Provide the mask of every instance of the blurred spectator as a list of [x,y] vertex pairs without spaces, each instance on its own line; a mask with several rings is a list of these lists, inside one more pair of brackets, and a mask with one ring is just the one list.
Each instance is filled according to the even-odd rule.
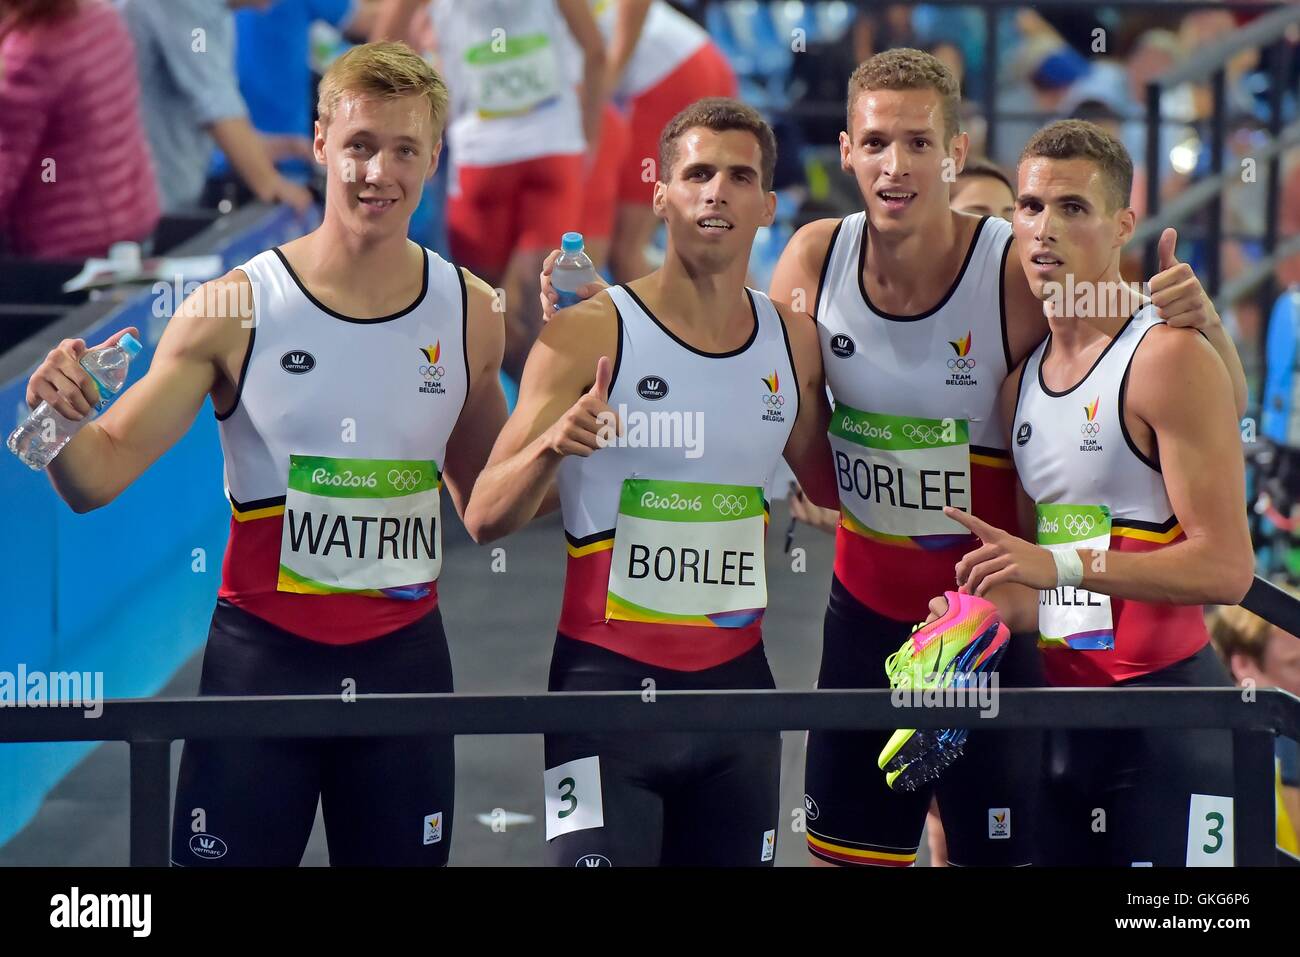
[[[1210,623],[1211,636],[1217,650],[1238,684],[1260,688],[1277,688],[1300,696],[1300,640],[1239,606],[1218,608]],[[1278,737],[1276,744],[1280,783],[1278,790],[1278,846],[1300,856],[1300,846],[1296,829],[1300,824],[1300,772],[1297,768],[1297,741]]]
[[1005,172],[1001,168],[989,161],[978,157],[971,157],[966,160],[962,171],[951,188],[950,204],[953,209],[976,215],[997,217],[1010,221],[1013,213],[1016,193],[1015,187]]
[[165,213],[199,205],[215,140],[252,193],[265,202],[286,202],[301,212],[313,201],[307,188],[291,182],[276,170],[265,144],[250,125],[235,75],[233,56],[234,30],[232,8],[268,5],[264,0],[172,0],[123,0],[123,9],[136,46],[145,126],[153,151]]
[[[239,87],[251,122],[280,171],[296,182],[307,182],[314,167],[312,148],[313,116],[315,96],[311,62],[310,33],[313,22],[320,21],[340,30],[349,40],[365,42],[382,0],[276,0],[268,7],[255,6],[235,11],[235,61]],[[218,175],[230,170],[223,154],[219,154],[213,168]]]
[[159,200],[139,111],[139,89],[129,35],[118,11],[103,0],[0,0],[0,187],[0,242],[12,255],[44,259],[101,256],[117,241],[143,241],[151,234],[159,218]]

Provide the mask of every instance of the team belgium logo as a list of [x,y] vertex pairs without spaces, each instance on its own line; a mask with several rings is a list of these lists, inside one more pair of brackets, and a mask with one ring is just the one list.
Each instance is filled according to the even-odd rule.
[[1080,430],[1083,437],[1080,446],[1080,452],[1102,451],[1102,447],[1098,436],[1101,430],[1101,425],[1097,420],[1097,415],[1099,404],[1099,395],[1089,404],[1084,406],[1085,420],[1081,425]]
[[433,346],[420,347],[420,351],[425,361],[419,367],[419,372],[422,379],[419,389],[421,393],[437,395],[444,394],[446,390],[442,382],[446,370],[440,363],[441,353],[439,340]]
[[954,341],[950,340],[949,345],[954,349],[955,356],[947,359],[947,366],[950,372],[945,384],[953,386],[971,386],[979,384],[974,376],[976,361],[970,354],[972,343],[972,335],[969,329],[966,336]]
[[781,394],[778,373],[774,370],[771,375],[760,378],[766,388],[766,392],[761,397],[763,408],[762,418],[764,421],[785,422],[783,408],[786,398]]

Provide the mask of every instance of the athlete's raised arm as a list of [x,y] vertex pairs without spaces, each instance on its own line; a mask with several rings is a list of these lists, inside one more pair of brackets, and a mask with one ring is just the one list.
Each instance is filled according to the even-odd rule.
[[467,294],[466,352],[470,375],[470,385],[462,411],[448,440],[444,478],[458,513],[464,518],[474,484],[486,463],[494,442],[507,418],[507,406],[499,376],[504,347],[504,314],[494,309],[495,293],[486,282],[462,268]]
[[486,465],[476,482],[463,518],[472,538],[481,543],[512,533],[538,514],[562,460],[570,454],[589,455],[600,448],[601,429],[607,426],[597,416],[610,411],[606,401],[618,358],[618,318],[612,302],[604,295],[562,311],[543,328],[522,372],[517,406],[499,435]]
[[[234,403],[237,372],[253,325],[251,284],[244,273],[235,269],[219,279],[206,283],[188,297],[169,321],[145,375],[122,393],[106,411],[82,428],[46,469],[55,490],[78,514],[109,504],[188,430],[209,392],[223,409]],[[30,408],[45,400],[68,419],[81,419],[89,410],[89,399],[98,398],[95,384],[78,362],[86,347],[81,340],[65,340],[48,355],[29,380],[26,396]]]

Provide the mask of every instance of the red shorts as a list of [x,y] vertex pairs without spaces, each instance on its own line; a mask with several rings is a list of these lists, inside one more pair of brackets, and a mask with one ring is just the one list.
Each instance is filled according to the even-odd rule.
[[618,192],[620,202],[634,204],[648,204],[652,198],[654,177],[648,183],[643,177],[644,159],[651,158],[657,171],[659,155],[659,138],[664,127],[678,112],[699,99],[709,97],[736,97],[738,89],[737,80],[729,63],[717,46],[709,42],[659,82],[632,99],[630,113],[630,135],[620,174]]
[[592,166],[585,177],[580,231],[587,240],[608,240],[612,235],[618,196],[619,168],[627,152],[630,134],[628,119],[612,105],[606,105],[602,117],[600,137]]
[[545,156],[519,162],[489,167],[460,166],[457,173],[458,187],[449,197],[447,219],[452,258],[460,265],[498,278],[516,250],[542,253],[558,246],[563,232],[576,228],[582,201],[583,154]]

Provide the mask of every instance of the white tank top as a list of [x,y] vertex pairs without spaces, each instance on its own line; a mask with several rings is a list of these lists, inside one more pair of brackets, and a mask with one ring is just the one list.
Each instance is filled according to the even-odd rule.
[[[1123,416],[1128,372],[1135,352],[1153,327],[1163,322],[1149,304],[1131,316],[1081,381],[1063,392],[1050,392],[1042,379],[1042,363],[1052,347],[1051,335],[1033,351],[1023,368],[1014,420],[1014,458],[1023,488],[1036,505],[1036,536],[1039,544],[1053,551],[1098,550],[1104,560],[1105,551],[1148,552],[1172,545],[1185,536],[1168,497],[1159,465],[1140,451],[1127,430]],[[1055,685],[1105,686],[1155,672],[1194,654],[1208,642],[1202,607],[1120,599],[1064,584],[1039,593],[1039,631],[1046,677]]]
[[557,479],[562,501],[565,529],[572,540],[614,530],[623,480],[635,476],[671,481],[688,481],[765,487],[782,456],[798,410],[798,389],[783,321],[765,293],[747,289],[755,317],[755,332],[741,348],[727,354],[706,354],[684,343],[658,321],[626,285],[607,289],[619,315],[619,354],[607,403],[617,414],[633,413],[646,424],[648,438],[657,429],[679,429],[684,441],[697,440],[695,448],[633,447],[628,429],[629,446],[604,448],[589,457],[570,456],[561,464]]
[[1124,380],[1135,352],[1149,329],[1162,322],[1149,304],[1132,316],[1079,383],[1064,392],[1051,392],[1042,380],[1041,367],[1053,341],[1050,335],[1029,356],[1022,371],[1014,423],[1014,457],[1020,481],[1027,495],[1040,505],[1057,503],[1103,505],[1110,509],[1112,520],[1165,524],[1174,516],[1158,465],[1139,451],[1123,424]]
[[443,71],[451,93],[451,120],[448,131],[453,165],[496,166],[551,155],[579,154],[586,149],[579,101],[571,79],[571,68],[565,63],[574,49],[568,27],[553,0],[434,0],[431,9]]
[[607,290],[619,314],[619,348],[608,403],[624,423],[624,437],[587,457],[567,457],[557,474],[569,555],[559,633],[659,667],[696,671],[729,661],[761,642],[761,621],[766,602],[764,547],[767,514],[763,491],[780,461],[798,412],[798,385],[784,323],[766,295],[747,289],[754,319],[753,335],[740,347],[725,354],[702,353],[676,338],[625,285]]
[[841,521],[836,544],[835,577],[859,603],[900,622],[924,617],[927,600],[951,578],[952,565],[971,545],[964,528],[942,514],[945,505],[968,510],[1000,526],[1015,516],[1014,475],[997,414],[997,395],[1010,363],[1005,329],[1004,274],[1012,238],[1010,223],[987,216],[976,225],[957,278],[932,310],[913,316],[893,316],[872,305],[862,279],[866,260],[866,213],[847,216],[835,230],[823,269],[815,311],[827,381],[836,404],[830,431],[841,507]]
[[249,278],[255,291],[255,319],[235,407],[217,420],[225,459],[225,487],[236,513],[284,503],[290,454],[383,459],[430,459],[444,465],[447,442],[467,396],[468,364],[465,350],[466,294],[461,269],[425,249],[425,285],[416,301],[395,315],[366,320],[345,317],[320,304],[299,281],[277,248],[263,252],[239,267]]
[[978,226],[960,272],[946,296],[931,311],[915,316],[894,316],[877,309],[870,301],[862,281],[866,251],[864,239],[865,211],[846,217],[836,229],[824,267],[815,312],[821,340],[827,381],[835,400],[865,411],[932,418],[959,417],[969,420],[971,445],[1005,450],[995,412],[999,387],[1008,372],[1009,350],[1006,339],[1002,288],[1005,259],[1011,243],[1011,225],[1000,218],[985,217]]
[[[631,98],[656,85],[709,42],[708,33],[687,16],[661,0],[654,0],[647,14],[640,37],[627,66],[617,92],[621,96]],[[593,12],[607,43],[612,40],[617,16],[618,0],[591,0]],[[575,53],[577,78],[581,79],[581,56]]]

